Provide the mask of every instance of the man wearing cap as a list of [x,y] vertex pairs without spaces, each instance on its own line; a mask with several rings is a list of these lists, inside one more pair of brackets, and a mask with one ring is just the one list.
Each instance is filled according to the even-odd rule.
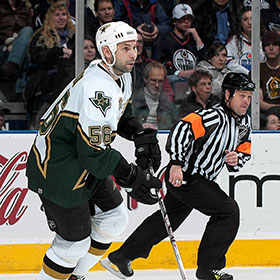
[[263,50],[266,58],[266,62],[260,63],[260,107],[262,112],[266,112],[270,108],[276,106],[280,106],[280,36],[277,32],[269,31],[263,34],[262,40],[262,44]]
[[4,128],[5,122],[4,116],[5,114],[9,114],[10,113],[10,109],[9,108],[5,106],[4,102],[1,99],[0,102],[0,130],[6,130],[2,128]]
[[174,26],[173,31],[170,32],[161,36],[153,48],[152,54],[152,58],[164,64],[168,72],[168,78],[172,84],[177,81],[186,81],[194,71],[194,69],[196,62],[204,59],[205,55],[205,47],[195,28],[192,27],[192,23],[194,18],[192,8],[186,4],[177,4],[173,10],[172,17],[172,22]]

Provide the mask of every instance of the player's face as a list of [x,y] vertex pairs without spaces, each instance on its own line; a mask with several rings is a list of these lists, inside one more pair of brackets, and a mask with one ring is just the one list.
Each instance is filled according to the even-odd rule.
[[144,79],[146,86],[149,92],[149,93],[154,94],[160,94],[160,93],[162,90],[164,83],[165,77],[165,73],[163,69],[159,68],[151,68],[150,72],[149,73],[149,77],[148,79]]
[[126,72],[131,72],[131,71],[133,67],[137,56],[136,41],[125,41],[127,42],[120,43],[118,44],[116,53],[115,54],[116,58],[116,62],[114,66],[113,67],[114,71],[117,75],[121,75]]
[[227,89],[226,94],[226,102],[228,107],[233,110],[236,114],[237,115],[242,116],[240,115],[245,115],[247,111],[251,101],[251,99],[253,92],[251,91],[239,90],[235,90],[235,93],[233,97],[231,98],[229,98],[229,92]]
[[226,65],[227,53],[225,49],[223,49],[219,51],[210,59],[209,58],[209,62],[217,69],[223,69],[225,66]]
[[251,11],[247,11],[243,13],[241,19],[241,23],[243,31],[246,34],[250,34],[252,29],[252,13]]
[[208,77],[202,77],[199,81],[196,86],[191,89],[196,93],[197,99],[202,100],[204,103],[207,102],[210,97],[212,89],[212,82],[210,78]]
[[66,9],[57,9],[52,16],[53,21],[55,26],[57,30],[64,30],[67,24],[67,14]]
[[92,41],[90,40],[85,39],[84,42],[84,59],[88,61],[92,61],[95,58],[96,54],[96,49]]
[[105,1],[100,1],[98,4],[98,8],[96,12],[96,15],[103,24],[109,22],[113,21],[114,13],[114,9],[112,3],[109,1],[103,0]]
[[269,130],[280,130],[280,119],[275,115],[269,115],[267,119],[266,129]]

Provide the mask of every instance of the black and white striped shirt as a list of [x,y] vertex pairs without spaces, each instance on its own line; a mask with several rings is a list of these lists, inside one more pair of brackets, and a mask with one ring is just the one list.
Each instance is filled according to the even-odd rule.
[[209,180],[215,180],[218,175],[221,171],[225,163],[226,154],[225,150],[238,152],[238,164],[235,166],[226,165],[229,171],[237,171],[244,166],[245,162],[249,160],[251,156],[251,120],[249,115],[239,118],[235,118],[221,106],[217,107],[205,110],[200,110],[189,114],[180,120],[173,128],[168,138],[166,149],[170,156],[170,165],[181,165],[184,173],[190,175],[199,174]]

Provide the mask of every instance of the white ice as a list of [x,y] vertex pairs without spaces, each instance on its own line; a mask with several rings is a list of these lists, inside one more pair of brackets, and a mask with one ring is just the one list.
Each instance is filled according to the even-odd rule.
[[[233,274],[235,280],[269,280],[267,279],[280,280],[280,267],[247,267],[245,268],[227,268],[223,271]],[[183,280],[178,270],[136,270],[134,276],[127,279],[136,280]],[[86,280],[118,280],[119,278],[106,271],[96,271],[94,272],[90,272],[87,276]],[[10,280],[12,279],[17,280],[36,280],[36,274],[0,274],[0,280]],[[197,280],[195,276],[194,277],[195,271],[194,269],[186,269],[187,280]]]

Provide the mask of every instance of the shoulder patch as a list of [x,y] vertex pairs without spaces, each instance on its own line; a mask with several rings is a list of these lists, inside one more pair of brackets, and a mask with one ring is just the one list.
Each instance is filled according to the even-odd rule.
[[96,108],[100,109],[101,112],[104,116],[105,117],[108,109],[111,108],[111,97],[109,97],[105,96],[104,92],[100,91],[96,91],[95,94],[95,98],[89,98],[89,99]]
[[195,139],[199,138],[205,135],[205,129],[203,125],[202,117],[200,115],[193,113],[188,114],[190,115],[185,116],[182,120],[190,123],[194,134]]

